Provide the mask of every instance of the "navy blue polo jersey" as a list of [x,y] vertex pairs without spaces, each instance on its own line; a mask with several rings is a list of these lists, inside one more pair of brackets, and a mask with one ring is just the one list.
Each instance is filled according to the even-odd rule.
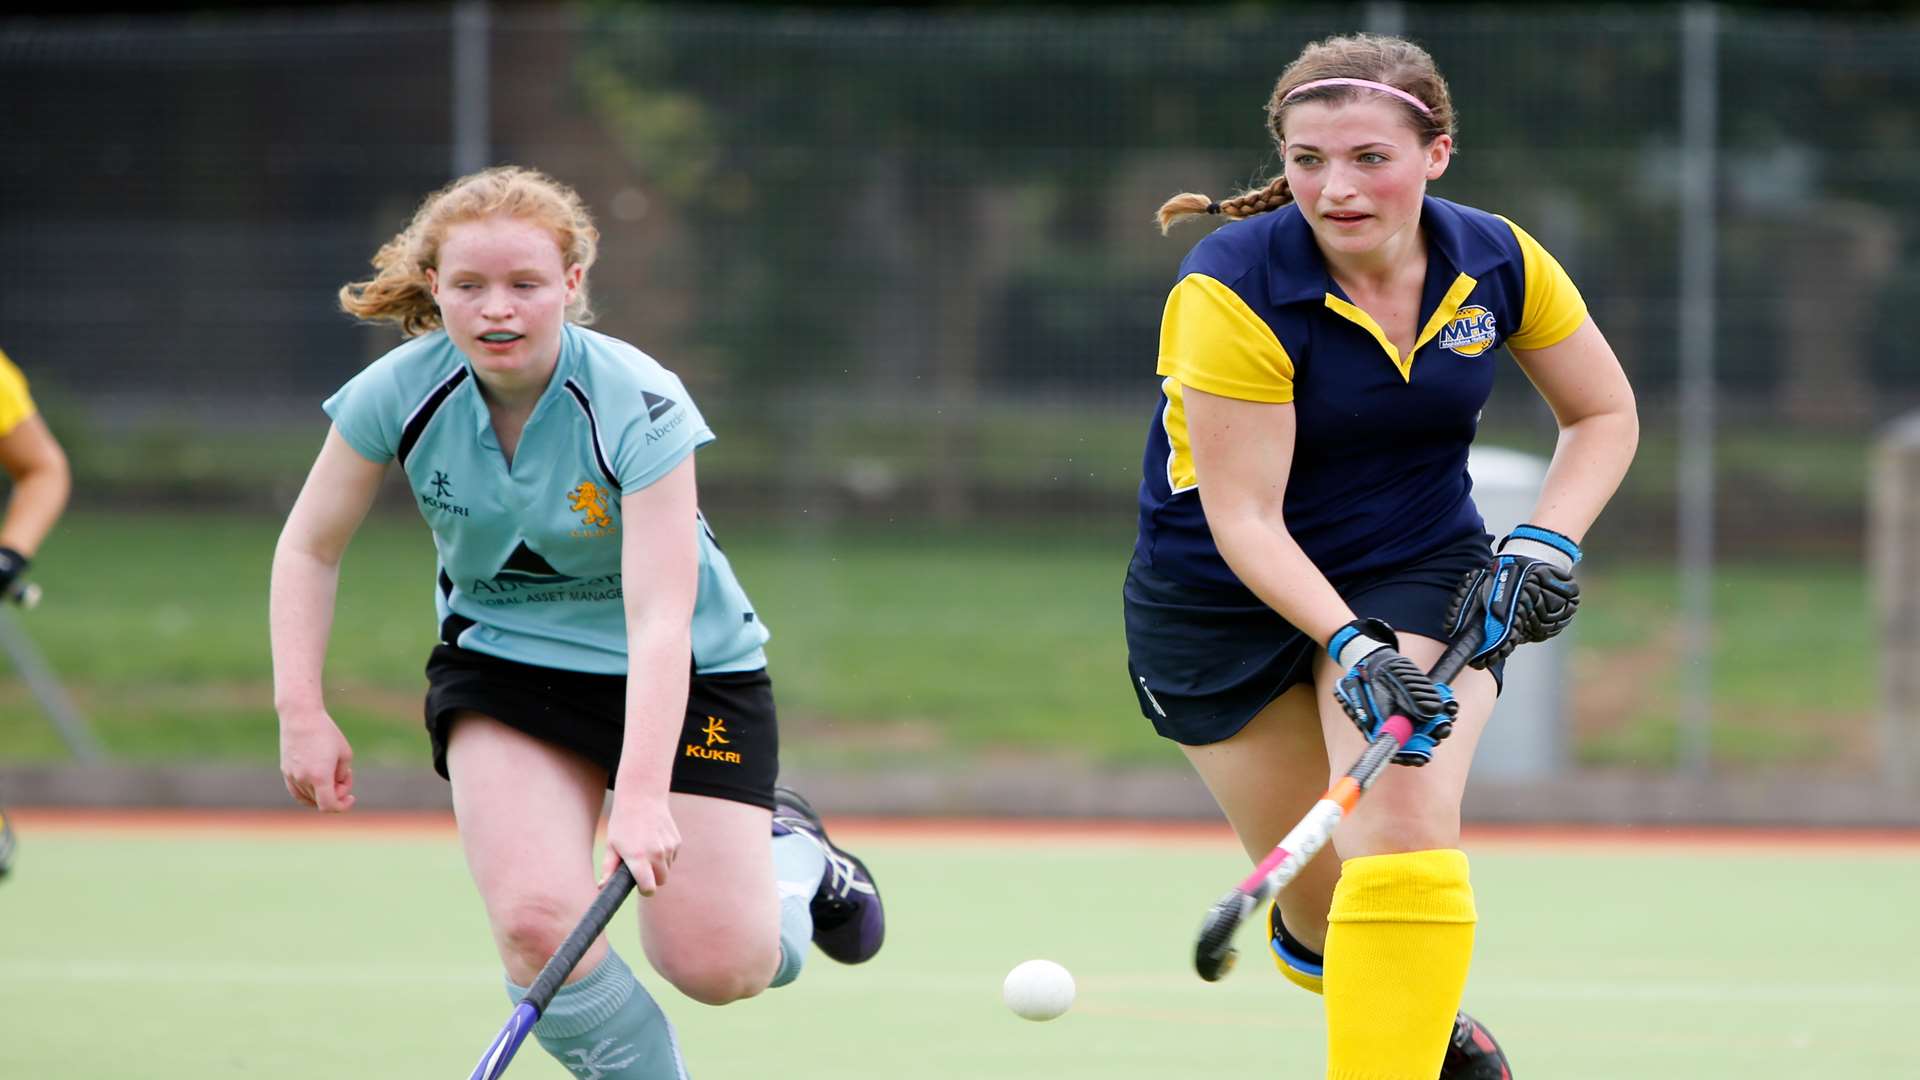
[[1384,332],[1333,280],[1306,220],[1295,205],[1222,226],[1201,240],[1183,262],[1163,315],[1158,366],[1163,391],[1145,447],[1135,558],[1169,578],[1196,586],[1245,589],[1220,555],[1205,519],[1185,420],[1184,387],[1246,401],[1292,405],[1298,430],[1282,508],[1289,531],[1324,575],[1335,582],[1404,565],[1485,529],[1471,495],[1466,456],[1493,381],[1498,347],[1541,349],[1566,339],[1587,319],[1584,303],[1560,264],[1524,231],[1503,217],[1428,196],[1420,217],[1429,257],[1414,351],[1402,358]]

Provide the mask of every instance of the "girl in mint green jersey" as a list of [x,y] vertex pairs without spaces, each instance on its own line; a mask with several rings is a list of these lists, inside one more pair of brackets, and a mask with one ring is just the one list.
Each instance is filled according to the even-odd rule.
[[[832,845],[806,801],[776,784],[778,737],[761,622],[698,510],[693,451],[714,437],[677,377],[630,344],[590,330],[587,279],[599,236],[576,193],[536,171],[502,166],[463,178],[427,198],[408,227],[375,255],[376,277],[341,290],[342,308],[363,320],[395,323],[409,339],[358,374],[324,404],[333,426],[285,526],[272,565],[271,630],[283,778],[294,800],[327,813],[353,806],[352,749],[323,706],[322,670],[342,554],[370,507],[389,463],[398,463],[434,538],[439,569],[432,587],[440,640],[428,660],[425,718],[435,769],[449,780],[461,840],[515,998],[530,982],[595,895],[594,839],[607,789],[613,792],[601,878],[624,860],[638,883],[643,946],[654,969],[693,999],[722,1005],[795,978],[809,937],[834,959],[858,964],[879,949],[885,928],[878,893],[861,862]],[[673,1028],[624,962],[598,941],[534,1028],[541,1045],[578,1075],[622,1078],[686,1076]]]

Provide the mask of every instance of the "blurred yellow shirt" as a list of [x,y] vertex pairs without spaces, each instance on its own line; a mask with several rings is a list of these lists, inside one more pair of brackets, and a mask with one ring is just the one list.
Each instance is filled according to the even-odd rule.
[[8,435],[21,423],[35,414],[37,410],[30,395],[26,379],[17,367],[0,350],[0,438]]

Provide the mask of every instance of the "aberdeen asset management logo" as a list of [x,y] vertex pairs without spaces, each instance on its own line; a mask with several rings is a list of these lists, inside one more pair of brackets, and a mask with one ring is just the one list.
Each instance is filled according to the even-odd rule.
[[474,579],[472,591],[481,595],[498,592],[510,592],[536,587],[570,584],[579,581],[576,577],[559,572],[542,556],[522,540],[491,579]]
[[646,432],[646,442],[650,444],[663,439],[684,423],[689,414],[684,410],[663,422],[663,418],[676,409],[678,403],[672,399],[643,390],[642,395],[643,403],[646,407],[649,421],[654,425]]
[[522,540],[491,578],[470,578],[465,590],[480,603],[490,607],[501,607],[569,601],[576,602],[620,601],[623,597],[622,574],[615,573],[583,578],[557,571],[550,562]]

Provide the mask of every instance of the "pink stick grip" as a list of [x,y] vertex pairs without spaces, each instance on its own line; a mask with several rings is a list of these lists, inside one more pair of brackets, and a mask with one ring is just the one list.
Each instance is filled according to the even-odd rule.
[[1405,745],[1412,735],[1412,721],[1403,716],[1392,715],[1381,726],[1380,732],[1393,735],[1396,740],[1401,746]]

